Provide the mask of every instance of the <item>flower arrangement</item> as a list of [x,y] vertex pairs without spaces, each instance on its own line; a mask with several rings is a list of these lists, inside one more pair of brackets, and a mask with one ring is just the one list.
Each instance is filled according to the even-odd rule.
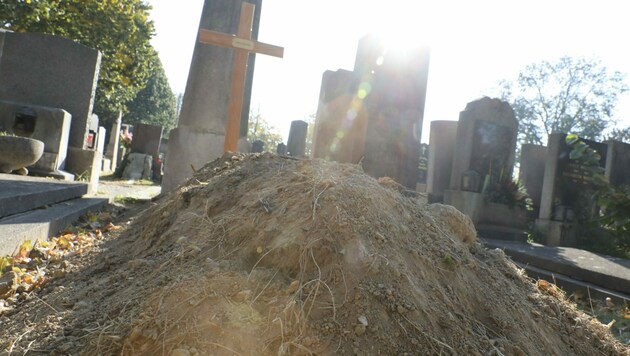
[[131,148],[131,144],[133,139],[133,135],[131,132],[124,130],[126,131],[121,131],[120,138],[120,143],[124,148],[129,149]]

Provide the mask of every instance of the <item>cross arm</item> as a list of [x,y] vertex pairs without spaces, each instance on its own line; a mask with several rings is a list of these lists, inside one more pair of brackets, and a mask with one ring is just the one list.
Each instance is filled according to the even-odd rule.
[[205,44],[217,45],[228,48],[235,48],[249,50],[247,51],[283,58],[284,48],[264,43],[242,38],[236,36],[208,30],[200,29],[199,32],[199,41]]

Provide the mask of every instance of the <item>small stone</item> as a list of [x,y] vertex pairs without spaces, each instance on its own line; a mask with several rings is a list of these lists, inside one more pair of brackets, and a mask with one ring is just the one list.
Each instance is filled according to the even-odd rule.
[[294,293],[298,290],[299,286],[299,281],[295,280],[291,282],[290,286],[289,286],[287,291],[289,294]]
[[66,274],[66,272],[62,270],[58,269],[51,271],[50,275],[54,278],[61,278],[65,276]]
[[250,290],[244,290],[239,292],[234,296],[234,300],[237,302],[243,302],[250,299],[252,294],[252,291]]
[[179,349],[175,349],[171,352],[170,356],[190,356],[190,352],[188,350],[181,348],[177,348]]
[[367,326],[368,326],[368,322],[367,318],[363,315],[362,315],[358,317],[358,320],[362,325]]
[[398,313],[403,314],[405,314],[407,312],[406,307],[405,309],[402,305],[398,305],[397,308]]
[[134,342],[138,340],[143,337],[142,329],[141,329],[137,327],[133,329],[128,338],[128,339],[130,342]]
[[355,326],[355,334],[358,336],[360,336],[364,334],[366,330],[366,325],[360,324],[359,324]]
[[73,305],[73,310],[83,309],[89,307],[89,303],[85,301],[79,301]]
[[311,346],[314,342],[312,338],[310,337],[305,337],[303,341],[303,345],[307,347]]

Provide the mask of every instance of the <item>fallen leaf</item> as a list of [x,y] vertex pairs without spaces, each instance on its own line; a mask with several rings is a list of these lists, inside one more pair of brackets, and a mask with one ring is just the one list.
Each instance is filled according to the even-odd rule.
[[33,245],[32,245],[30,240],[26,240],[20,245],[18,255],[20,257],[28,257],[28,256],[33,248]]

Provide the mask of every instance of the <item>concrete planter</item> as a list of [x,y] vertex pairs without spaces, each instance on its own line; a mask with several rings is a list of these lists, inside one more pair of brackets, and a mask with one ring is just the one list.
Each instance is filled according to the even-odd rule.
[[0,173],[11,173],[12,171],[32,165],[40,159],[43,153],[44,147],[44,143],[38,140],[16,136],[0,136]]

